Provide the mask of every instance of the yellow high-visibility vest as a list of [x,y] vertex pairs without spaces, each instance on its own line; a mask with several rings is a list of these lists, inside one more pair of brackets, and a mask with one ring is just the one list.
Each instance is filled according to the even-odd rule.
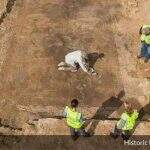
[[132,130],[134,128],[136,121],[136,120],[138,117],[139,113],[136,111],[135,111],[130,115],[129,116],[127,112],[126,112],[122,114],[121,119],[125,120],[126,122],[123,128],[121,129],[124,130]]
[[[150,44],[150,35],[148,35],[142,34],[140,39],[142,40],[140,41],[147,43],[145,44]],[[150,29],[150,25],[143,25],[142,29],[143,28],[145,28],[149,27]]]
[[69,126],[73,128],[78,129],[82,127],[83,126],[83,122],[80,121],[81,117],[81,113],[76,112],[74,109],[70,108],[67,106],[66,105],[66,110],[67,116],[66,117],[68,126]]

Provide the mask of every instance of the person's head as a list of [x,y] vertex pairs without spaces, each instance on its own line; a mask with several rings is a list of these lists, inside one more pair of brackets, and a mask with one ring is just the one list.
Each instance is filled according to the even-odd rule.
[[133,108],[131,103],[127,101],[125,101],[124,104],[125,110],[129,115],[133,113]]
[[71,107],[73,108],[77,108],[78,106],[78,100],[77,99],[73,99],[71,102]]
[[146,27],[142,29],[142,34],[149,35],[150,33],[150,27]]

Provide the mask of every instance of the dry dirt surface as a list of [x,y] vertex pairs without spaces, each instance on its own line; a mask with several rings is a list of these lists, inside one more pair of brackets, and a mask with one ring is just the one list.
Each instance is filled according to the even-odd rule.
[[[116,11],[121,7],[116,1],[109,2],[100,2],[80,1],[75,1],[33,1],[16,1],[14,8],[11,14],[16,13],[16,18],[10,18],[9,22],[5,24],[9,26],[11,21],[11,25],[12,35],[9,41],[10,47],[7,51],[7,57],[3,65],[3,68],[1,74],[1,97],[11,100],[14,99],[15,103],[27,105],[37,105],[41,104],[46,105],[59,105],[64,106],[72,98],[76,97],[80,99],[82,105],[98,105],[106,100],[111,96],[118,93],[123,88],[119,76],[119,68],[115,43],[111,26],[113,19],[119,17]],[[84,50],[90,53],[95,52],[100,52],[105,54],[104,60],[98,60],[94,68],[102,75],[102,79],[91,77],[80,71],[80,72],[74,74],[72,73],[61,72],[57,71],[57,64],[64,59],[65,54],[71,50],[75,50],[78,49]],[[107,13],[106,17],[103,15]]]
[[[85,109],[90,108],[94,110],[101,106],[105,107],[101,110],[90,114],[96,116],[96,119],[100,119],[99,113],[108,108],[109,116],[114,111],[115,115],[121,111],[119,108],[122,104],[121,102],[129,97],[134,97],[134,105],[140,107],[144,107],[145,112],[149,117],[150,87],[150,61],[146,64],[141,60],[136,59],[139,47],[139,37],[138,33],[139,29],[142,24],[150,23],[150,0],[1,0],[0,3],[0,88],[0,116],[2,125],[13,130],[22,130],[24,125],[31,117],[29,111],[34,111],[35,114],[42,110],[42,117],[49,115],[51,110],[56,111],[60,108],[60,110],[69,103],[72,98],[78,98],[80,103],[80,107]],[[57,64],[64,59],[65,54],[74,50],[83,50],[89,53],[103,53],[104,57],[96,61],[94,67],[98,73],[98,76],[89,76],[80,70],[76,73],[64,72],[57,71]],[[61,128],[61,124],[54,124],[57,126]],[[46,110],[49,105],[49,111]],[[124,89],[124,94],[121,93]],[[108,115],[103,115],[107,117]]]

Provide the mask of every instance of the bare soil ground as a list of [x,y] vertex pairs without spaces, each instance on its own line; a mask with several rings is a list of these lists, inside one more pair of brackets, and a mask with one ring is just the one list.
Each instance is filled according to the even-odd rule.
[[[1,82],[2,86],[0,95],[6,99],[15,99],[15,102],[20,104],[29,105],[33,104],[37,105],[41,104],[46,105],[65,105],[72,98],[76,97],[80,99],[82,105],[98,105],[106,100],[111,96],[118,93],[122,89],[118,71],[119,71],[117,56],[117,51],[115,45],[113,34],[111,30],[111,25],[113,22],[113,18],[118,17],[116,12],[111,13],[111,9],[118,10],[119,4],[115,1],[110,3],[106,2],[75,1],[53,2],[48,1],[40,2],[31,1],[25,2],[23,1],[19,3],[19,1],[16,3],[13,11],[17,11],[17,16],[12,23],[13,34],[10,40],[11,45],[7,52],[7,57],[3,65],[3,69],[1,73]],[[102,73],[102,79],[90,77],[83,72],[79,72],[75,74],[62,72],[57,71],[57,64],[64,59],[65,54],[69,52],[69,50],[75,50],[78,49],[84,50],[90,53],[95,52],[103,52],[105,56],[104,60],[98,60],[95,66],[97,71]],[[106,17],[103,16],[107,13]]]
[[[80,107],[94,107],[105,106],[116,109],[116,105],[111,101],[115,99],[116,104],[120,102],[116,97],[124,88],[125,94],[124,98],[133,97],[138,101],[134,101],[134,105],[146,106],[146,112],[149,113],[150,89],[150,62],[145,64],[135,58],[138,52],[139,38],[138,31],[141,25],[149,22],[150,18],[149,14],[150,10],[150,0],[15,0],[9,1],[3,0],[0,4],[0,37],[1,41],[0,54],[0,115],[2,119],[2,123],[13,128],[20,128],[27,121],[27,114],[19,110],[17,106],[30,107],[38,106],[43,109],[47,106],[58,107],[63,107],[68,104],[72,98],[78,98],[80,102]],[[71,51],[80,49],[91,53],[104,53],[104,58],[96,60],[94,67],[100,75],[95,77],[91,77],[80,70],[76,73],[63,72],[57,71],[57,64],[64,59],[65,54]]]

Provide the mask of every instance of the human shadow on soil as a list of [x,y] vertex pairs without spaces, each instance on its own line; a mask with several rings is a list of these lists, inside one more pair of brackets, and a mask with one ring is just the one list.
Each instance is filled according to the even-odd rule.
[[[139,114],[139,119],[138,117],[139,120],[143,119],[144,115],[146,114],[150,114],[150,103],[148,103],[148,104],[140,109]],[[149,118],[148,117],[148,119],[149,119]]]
[[93,118],[92,123],[91,122],[87,123],[88,124],[91,123],[90,127],[88,131],[87,132],[91,134],[89,135],[94,135],[94,132],[100,120],[103,120],[108,119],[109,116],[120,107],[122,107],[120,106],[124,103],[123,102],[121,99],[125,96],[125,91],[123,90],[121,90],[117,96],[113,96],[108,99],[108,100],[103,103],[101,107],[99,107],[99,108],[96,112],[94,116],[93,115],[92,120]]
[[[135,130],[142,120],[145,121],[149,120],[150,118],[149,119],[150,111],[150,103],[149,103],[143,107],[139,110],[139,114],[137,122],[132,132],[132,136]],[[144,117],[147,113],[148,114],[148,118],[144,118]]]
[[104,53],[100,53],[94,52],[93,53],[89,53],[88,56],[90,68],[91,66],[93,68],[95,64],[98,59],[101,59],[105,56]]

